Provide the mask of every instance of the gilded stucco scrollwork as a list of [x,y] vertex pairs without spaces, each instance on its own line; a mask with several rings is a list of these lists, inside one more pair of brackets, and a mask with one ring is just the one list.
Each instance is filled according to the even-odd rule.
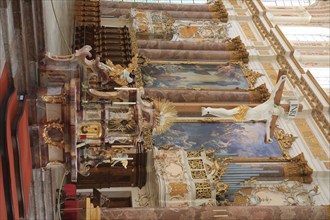
[[187,153],[187,157],[190,158],[197,157],[201,157],[201,151],[188,151]]
[[163,133],[170,128],[172,124],[174,119],[176,118],[177,112],[174,105],[170,102],[166,100],[155,100],[153,103],[155,111],[155,127],[154,131],[156,134],[160,134]]
[[218,0],[214,0],[210,2],[209,3],[209,11],[212,12],[212,16],[214,19],[218,19],[222,22],[227,22],[228,20],[228,13],[226,8],[222,1]]
[[187,184],[178,182],[170,182],[169,185],[170,191],[169,195],[172,197],[183,197],[188,193],[188,189]]
[[130,24],[131,24],[129,28],[129,33],[130,37],[131,45],[132,54],[137,54],[138,52],[137,40],[136,33],[134,29],[132,23],[133,25],[132,21]]
[[209,181],[206,181],[202,182],[195,182],[196,194],[196,199],[207,199],[211,198],[212,194],[211,189],[211,183]]
[[313,169],[309,167],[308,163],[305,158],[303,153],[300,154],[292,158],[290,158],[288,162],[284,164],[284,175],[287,179],[301,182],[302,183],[311,183],[313,179],[312,178]]
[[182,41],[201,42],[205,42],[209,41],[214,42],[221,42],[228,38],[228,30],[230,26],[229,24],[224,24],[213,21],[203,20],[205,21],[176,21],[172,28],[174,33],[172,40],[175,41]]
[[318,193],[318,186],[315,186],[311,189],[307,189],[301,182],[291,181],[286,180],[277,184],[268,185],[264,184],[253,184],[253,190],[242,190],[235,194],[235,205],[249,205],[253,206],[260,205],[277,205],[300,206],[311,206],[315,204],[314,198]]
[[246,51],[246,48],[240,37],[241,36],[235,36],[237,37],[227,39],[225,42],[225,46],[228,51]]
[[233,51],[230,56],[230,60],[233,62],[242,61],[244,63],[248,63],[249,59],[249,52],[242,50],[244,51]]
[[130,158],[128,157],[127,150],[124,148],[118,148],[109,150],[100,148],[98,147],[88,147],[83,149],[82,153],[83,161],[85,161],[79,164],[84,164],[84,166],[94,167],[98,167],[101,164],[109,163],[111,166],[115,166],[116,164],[120,162],[122,166],[126,169],[127,169],[128,161]]
[[172,30],[172,25],[174,24],[175,20],[176,19],[171,18],[167,12],[161,11],[154,11],[132,8],[131,11],[131,17],[133,21],[133,27],[136,32],[140,34],[149,34],[154,35],[165,36],[171,34]]
[[247,81],[248,81],[250,88],[254,88],[254,85],[259,77],[263,76],[263,74],[257,72],[250,69],[245,66],[241,65],[243,74]]
[[[54,146],[59,148],[63,148],[64,146],[64,130],[63,132],[64,125],[60,123],[56,122],[51,122],[49,123],[48,123],[44,126],[43,133],[42,135],[46,144]],[[50,137],[49,132],[53,129],[54,129],[58,131],[60,133],[61,137],[59,137],[59,140],[55,140],[54,138]]]
[[249,93],[250,95],[250,100],[255,101],[253,102],[258,102],[262,103],[268,100],[270,96],[270,94],[265,84],[261,84],[261,85],[257,87]]
[[147,150],[151,150],[153,148],[152,139],[152,131],[150,127],[144,126],[143,125],[142,130],[143,141],[145,148],[146,146]]
[[47,95],[41,96],[41,100],[46,103],[57,104],[62,104],[66,102],[66,95],[64,94],[60,94],[62,95]]
[[188,160],[188,163],[191,169],[204,169],[204,164],[202,159],[191,159],[193,160]]
[[139,88],[144,86],[142,74],[141,69],[139,66],[135,71],[135,79],[136,87]]
[[133,82],[133,78],[129,77],[130,73],[131,73],[137,69],[138,65],[138,54],[135,54],[127,68],[125,68],[122,66],[118,64],[113,64],[111,60],[107,60],[106,63],[107,66],[101,65],[100,66],[100,67],[104,67],[103,69],[108,75],[110,79],[114,81],[118,84],[122,86],[127,86],[128,84]]
[[228,166],[228,162],[230,161],[230,158],[219,159],[219,158],[213,161],[213,172],[212,177],[214,181],[218,181],[221,180],[222,176],[225,174],[225,170],[226,170]]
[[108,123],[108,131],[112,132],[116,132],[116,131],[128,133],[133,132],[137,126],[137,125],[133,118],[130,118],[126,119],[111,119]]
[[193,180],[194,179],[206,179],[207,177],[206,172],[203,170],[192,170],[191,172]]
[[282,149],[283,150],[285,151],[291,148],[293,143],[297,138],[291,134],[286,134],[284,130],[278,127],[276,127],[274,135],[275,137],[279,143]]

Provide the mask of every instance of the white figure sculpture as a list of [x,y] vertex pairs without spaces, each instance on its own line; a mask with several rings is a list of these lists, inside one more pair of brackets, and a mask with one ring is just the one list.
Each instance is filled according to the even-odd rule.
[[116,165],[119,162],[121,162],[122,166],[126,169],[127,169],[128,161],[129,159],[133,159],[131,158],[129,158],[127,154],[119,153],[117,153],[115,158],[112,158],[111,161],[111,165],[112,167]]
[[92,57],[92,54],[89,52],[92,50],[92,46],[86,45],[78,50],[76,50],[74,54],[67,55],[63,56],[52,55],[48,52],[46,52],[46,57],[54,61],[65,61],[72,62],[76,61],[82,65],[91,69],[93,72],[88,75],[88,79],[95,76],[100,77],[103,85],[107,84],[111,79],[120,85],[125,86],[128,84],[133,82],[133,78],[129,75],[138,67],[138,53],[132,58],[132,62],[129,64],[127,68],[123,67],[119,64],[115,65],[109,60],[107,60],[105,65],[102,61],[101,63],[99,57],[95,57],[97,58],[92,60],[87,59],[87,57]]
[[226,119],[230,119],[242,122],[243,121],[257,121],[266,120],[266,137],[267,143],[272,143],[272,139],[270,136],[270,128],[273,114],[278,116],[284,114],[284,110],[281,106],[274,104],[274,99],[279,88],[282,83],[286,80],[286,76],[284,74],[277,83],[274,88],[268,100],[265,102],[252,108],[246,105],[241,105],[233,109],[229,109],[221,108],[202,107],[202,116],[209,114]]

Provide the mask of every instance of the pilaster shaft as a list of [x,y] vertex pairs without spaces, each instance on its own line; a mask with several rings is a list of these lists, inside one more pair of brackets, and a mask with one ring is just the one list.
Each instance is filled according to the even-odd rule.
[[208,12],[209,10],[209,5],[207,4],[198,4],[194,5],[182,4],[178,4],[158,3],[152,3],[124,2],[117,2],[105,1],[101,1],[101,8],[104,10],[112,8],[120,9],[118,8],[125,9],[129,9],[134,8],[146,10],[153,10],[174,11],[188,11],[203,12],[201,11]]
[[230,50],[232,49],[228,47],[228,43],[205,42],[199,43],[200,42],[180,41],[169,41],[149,40],[138,40],[137,43],[139,48],[154,49],[159,49],[180,50],[216,50],[225,51]]

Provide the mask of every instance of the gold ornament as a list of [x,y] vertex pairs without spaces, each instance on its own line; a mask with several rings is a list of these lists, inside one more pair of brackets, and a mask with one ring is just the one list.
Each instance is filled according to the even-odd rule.
[[170,102],[164,99],[165,100],[156,100],[154,101],[155,115],[155,119],[156,123],[155,128],[156,134],[160,134],[163,133],[168,130],[171,126],[173,122],[173,119],[175,119],[177,112],[174,105]]
[[243,122],[248,110],[249,110],[249,107],[246,105],[239,105],[238,108],[238,113],[234,114],[233,117],[234,117],[236,121],[241,122]]
[[179,196],[184,197],[185,193],[186,195],[188,191],[187,186],[187,184],[183,183],[171,182],[173,183],[169,183],[170,189],[170,196]]
[[254,88],[254,85],[259,77],[263,76],[264,75],[255,71],[251,70],[245,66],[244,67],[241,63],[241,68],[244,76],[248,82],[250,88]]
[[134,54],[136,55],[132,58],[132,61],[128,66],[127,68],[122,67],[120,64],[114,65],[111,60],[107,60],[106,63],[106,65],[110,67],[112,69],[106,71],[109,77],[118,84],[122,86],[127,86],[128,84],[127,80],[124,78],[122,76],[125,70],[130,73],[137,69],[138,65],[138,54]]
[[113,119],[109,121],[108,126],[109,131],[114,131],[127,132],[133,132],[137,126],[136,122],[132,119]]
[[[52,122],[45,125],[43,131],[43,137],[46,144],[54,146],[59,148],[63,148],[64,144],[64,139],[63,141],[64,135],[63,129],[64,125],[56,122]],[[54,129],[58,130],[61,134],[62,135],[62,139],[58,141],[54,141],[49,135],[49,131],[50,129]]]
[[47,95],[41,96],[41,100],[46,103],[58,104],[62,104],[66,102],[66,98],[65,94],[60,94],[62,95]]

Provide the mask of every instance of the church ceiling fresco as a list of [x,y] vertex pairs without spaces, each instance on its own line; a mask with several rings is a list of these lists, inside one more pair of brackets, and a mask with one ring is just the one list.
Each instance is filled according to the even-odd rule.
[[187,151],[196,150],[200,150],[202,146],[206,149],[214,148],[221,154],[229,155],[233,157],[248,158],[258,158],[281,157],[283,154],[278,142],[275,138],[272,144],[264,144],[265,127],[263,122],[251,123],[239,123],[225,122],[221,123],[185,122],[180,122],[178,123],[174,123],[170,129],[163,134],[153,137],[153,142],[156,147],[167,145],[176,145],[181,147]]
[[243,70],[240,64],[228,63],[222,64],[209,64],[205,65],[199,64],[151,64],[141,68],[145,88],[213,88],[226,89],[245,88],[249,88],[249,83],[243,74]]

